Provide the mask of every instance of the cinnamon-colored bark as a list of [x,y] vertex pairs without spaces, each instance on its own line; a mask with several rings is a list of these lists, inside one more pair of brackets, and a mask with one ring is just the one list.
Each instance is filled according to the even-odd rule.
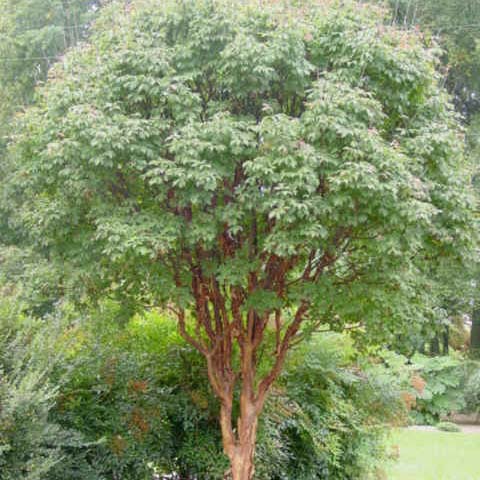
[[[301,339],[301,326],[308,314],[310,305],[307,299],[300,301],[292,315],[292,305],[288,306],[288,318],[282,308],[276,306],[261,312],[252,307],[246,310],[246,302],[250,295],[259,290],[272,291],[280,300],[288,297],[288,289],[298,282],[316,282],[323,271],[336,261],[335,249],[349,236],[347,231],[339,230],[332,240],[332,251],[312,251],[301,266],[299,256],[295,255],[288,258],[282,258],[274,254],[259,254],[256,241],[258,226],[254,220],[252,229],[242,237],[234,238],[225,228],[218,240],[219,251],[205,251],[199,246],[193,250],[186,249],[182,258],[188,261],[191,281],[189,287],[195,302],[190,326],[187,311],[178,308],[174,310],[178,318],[180,332],[184,339],[204,355],[206,359],[209,382],[220,403],[220,423],[224,451],[230,461],[230,477],[234,480],[251,480],[254,475],[254,460],[258,421],[270,389],[281,372],[289,349]],[[229,258],[244,244],[248,246],[249,257],[260,260],[260,265],[250,271],[246,279],[246,285],[220,284],[214,274],[203,271],[202,266],[212,260],[216,261]],[[259,354],[267,328],[274,328],[275,347],[270,369],[261,379],[257,371]],[[233,418],[234,404],[239,401],[239,418]],[[182,287],[180,271],[176,272],[177,287]],[[300,276],[295,278],[292,272],[298,272],[300,267]],[[240,395],[237,400],[234,393],[239,391]],[[184,210],[187,219],[190,212]],[[239,363],[235,352],[239,352]]]

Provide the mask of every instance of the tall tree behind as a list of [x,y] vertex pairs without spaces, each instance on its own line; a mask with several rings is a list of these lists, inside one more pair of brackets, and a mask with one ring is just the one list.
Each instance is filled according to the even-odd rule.
[[[108,0],[0,0],[0,174],[3,179],[7,168],[4,152],[12,132],[13,119],[18,112],[34,102],[35,86],[46,80],[50,67],[59,60],[65,51],[87,38],[90,24],[97,15],[101,5]],[[22,235],[11,227],[11,202],[7,198],[0,198],[0,264],[2,268],[2,276],[0,284],[4,285],[6,280],[8,285],[23,283],[28,284],[29,294],[23,288],[26,298],[34,294],[37,298],[28,304],[33,303],[38,311],[44,310],[45,304],[51,304],[58,295],[55,284],[58,279],[47,259],[32,255]]]
[[49,69],[62,53],[86,37],[88,26],[99,7],[100,0],[0,0],[0,10],[2,14],[0,18],[0,124],[3,142],[9,129],[11,116],[23,106],[32,102],[35,85],[39,82],[45,80]]
[[388,0],[392,11],[392,21],[407,28],[413,28],[418,27],[429,35],[433,35],[438,38],[444,51],[442,61],[445,68],[447,88],[454,96],[457,109],[468,119],[480,110],[480,58],[478,54],[480,38],[480,2],[476,0]]
[[[472,163],[478,171],[480,160],[480,2],[476,0],[387,0],[392,12],[392,22],[407,29],[418,28],[425,33],[425,42],[431,41],[431,37],[435,37],[443,49],[441,68],[445,76],[445,85],[453,97],[456,109],[462,115],[467,131],[466,153],[472,158]],[[471,310],[471,300],[474,299],[474,311],[472,315],[472,329],[470,343],[472,352],[480,351],[480,298],[478,265],[472,264],[471,272],[462,272],[464,288],[446,289],[444,303],[456,308],[448,312],[450,316]],[[475,189],[479,192],[478,174],[476,174]],[[462,291],[462,298],[457,297],[457,291]],[[451,279],[447,278],[447,284],[451,283]],[[437,347],[433,345],[434,352]],[[476,278],[476,282],[471,281]]]
[[[480,192],[480,175],[478,169],[480,162],[480,113],[473,116],[468,127],[468,133],[467,137],[468,143],[468,151],[470,155],[474,160],[477,167],[477,171],[473,181],[476,192]],[[470,340],[470,347],[471,353],[475,356],[480,356],[480,274],[478,271],[478,264],[476,274],[473,278],[477,279],[473,283],[476,288],[476,294],[474,297],[474,307],[471,318],[472,322]],[[479,64],[480,62],[480,51],[477,56]]]

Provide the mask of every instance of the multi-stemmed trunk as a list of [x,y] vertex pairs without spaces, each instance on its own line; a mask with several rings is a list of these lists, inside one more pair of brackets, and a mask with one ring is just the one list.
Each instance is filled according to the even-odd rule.
[[[186,341],[205,356],[210,384],[221,405],[220,421],[224,451],[230,462],[229,476],[234,480],[251,480],[254,475],[254,460],[258,421],[269,391],[281,372],[288,351],[298,339],[297,334],[309,308],[309,301],[301,300],[292,315],[290,310],[287,323],[280,309],[270,309],[261,313],[250,307],[245,315],[242,311],[249,295],[260,288],[257,274],[249,275],[248,292],[237,286],[230,286],[227,293],[217,280],[205,277],[200,267],[192,265],[192,290],[195,300],[194,326],[190,332],[187,325],[187,315],[184,309],[171,307],[178,317],[180,333]],[[279,283],[277,297],[282,297],[285,273],[292,262],[273,256],[267,269],[272,277],[268,283]],[[275,341],[271,362],[266,374],[261,375],[258,370],[260,353],[267,328],[271,328]],[[312,255],[302,278],[311,275],[314,256]],[[238,390],[239,394],[239,412],[235,419],[233,412]],[[325,261],[316,268],[322,268],[330,262]]]
[[236,448],[232,457],[230,460],[231,464],[232,480],[250,480],[253,478],[254,470],[254,457],[256,438],[256,430],[257,422],[255,421],[253,425],[248,426],[244,432],[245,436]]
[[[261,343],[268,323],[269,315],[259,316],[253,311],[249,312],[246,331],[241,334],[234,333],[232,326],[242,325],[241,319],[236,323],[227,324],[225,328],[227,335],[218,336],[212,349],[207,349],[201,341],[194,338],[187,332],[184,313],[180,313],[179,317],[180,332],[186,340],[204,354],[207,361],[208,377],[213,390],[220,402],[220,424],[224,451],[230,462],[229,477],[233,480],[251,480],[254,475],[254,460],[258,423],[259,418],[271,387],[280,373],[292,341],[298,332],[301,323],[308,308],[308,302],[302,302],[298,307],[293,319],[282,334],[282,324],[280,312],[275,313],[276,342],[272,365],[265,376],[257,376],[258,360],[258,348]],[[237,370],[233,368],[233,339],[238,337],[240,353],[240,366]],[[234,408],[236,387],[240,387],[239,406],[239,413],[235,421],[233,414]]]
[[232,480],[252,480],[254,473],[254,460],[258,421],[261,408],[260,404],[253,399],[247,397],[242,393],[240,400],[240,413],[237,423],[236,432],[232,428],[231,405],[222,405],[221,410],[221,421],[224,450],[230,461],[230,475]]

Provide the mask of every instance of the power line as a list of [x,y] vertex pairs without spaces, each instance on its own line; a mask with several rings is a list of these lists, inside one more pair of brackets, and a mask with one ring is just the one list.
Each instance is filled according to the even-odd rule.
[[19,62],[26,61],[24,62],[36,61],[45,60],[43,61],[53,60],[57,60],[57,61],[61,60],[64,55],[60,54],[55,56],[49,55],[45,56],[29,57],[0,57],[0,61],[11,62]]
[[53,25],[47,24],[40,27],[36,27],[21,29],[14,29],[10,32],[5,32],[0,29],[0,35],[3,34],[7,35],[9,33],[19,34],[24,33],[39,31],[49,28],[56,28],[64,30],[76,29],[86,27],[90,27],[93,25],[93,21],[89,23],[84,23],[72,25]]
[[55,60],[53,59],[60,60],[62,56],[39,56],[37,57],[17,57],[19,58],[11,57],[0,57],[0,61],[11,62],[31,61],[38,60]]
[[[23,57],[0,57],[0,62],[20,62],[24,61],[27,62],[31,61],[48,60],[52,60],[56,59],[59,60],[63,57],[61,56],[45,56]],[[380,25],[369,27],[363,27],[359,28],[356,32],[367,31],[377,31],[382,28],[389,27],[394,27],[390,25],[378,24]],[[56,27],[68,29],[73,28],[90,27],[94,24],[90,23],[85,24],[65,26],[67,27],[59,26]],[[475,24],[467,24],[462,27],[477,28],[480,28],[480,23]],[[415,30],[415,26],[410,26],[407,30],[397,29],[400,32],[406,32]],[[342,33],[346,30],[338,30],[333,33]],[[30,29],[25,31],[31,31]],[[332,33],[331,31],[327,33]],[[463,26],[456,26],[461,27]]]
[[[62,0],[61,4],[53,4],[51,10],[58,12],[64,12],[63,7],[69,7],[74,6],[81,7],[80,3],[69,0]],[[1,7],[1,1],[0,3],[0,8],[3,13],[14,13],[21,12],[22,10],[13,5],[5,6]],[[100,2],[93,0],[91,2],[91,7]]]

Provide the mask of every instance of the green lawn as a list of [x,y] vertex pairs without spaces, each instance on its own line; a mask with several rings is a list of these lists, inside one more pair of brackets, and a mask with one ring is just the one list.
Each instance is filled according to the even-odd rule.
[[393,433],[392,444],[398,446],[400,458],[397,463],[389,467],[387,480],[480,480],[480,434],[472,434],[404,430]]

